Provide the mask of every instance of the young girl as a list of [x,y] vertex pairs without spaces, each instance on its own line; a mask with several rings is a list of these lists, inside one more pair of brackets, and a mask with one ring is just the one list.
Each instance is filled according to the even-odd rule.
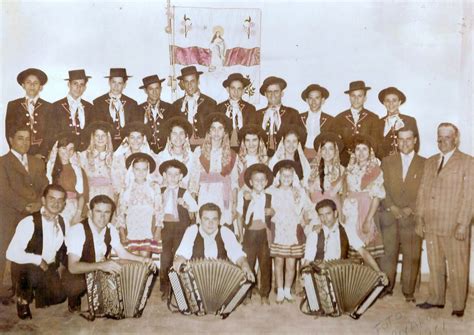
[[240,144],[240,148],[238,156],[237,165],[239,176],[239,188],[247,187],[244,181],[245,170],[252,165],[257,163],[268,164],[268,157],[265,144],[266,140],[266,135],[260,127],[251,124],[245,126],[239,130],[239,134],[238,135]]
[[282,160],[275,165],[273,172],[277,181],[269,191],[272,196],[272,203],[275,213],[272,219],[273,240],[270,246],[270,255],[275,258],[275,273],[277,288],[277,295],[276,302],[280,304],[286,299],[290,302],[295,301],[291,294],[291,288],[295,275],[295,268],[296,260],[300,258],[304,255],[305,240],[304,227],[310,221],[315,220],[315,216],[314,208],[304,190],[295,179],[302,179],[302,174],[299,166],[295,161],[289,160]]
[[272,169],[280,160],[292,160],[298,165],[303,174],[303,185],[306,185],[310,172],[310,165],[304,154],[303,148],[301,143],[305,143],[306,134],[305,130],[301,127],[290,124],[282,127],[277,136],[279,139],[279,144],[275,153],[269,162],[269,167]]
[[53,147],[47,165],[47,176],[50,183],[60,185],[66,190],[67,194],[66,205],[61,214],[64,220],[67,232],[70,226],[81,221],[84,217],[86,213],[86,205],[88,202],[88,186],[86,174],[80,166],[77,155],[75,150],[78,140],[75,135],[68,133],[59,134],[56,142]]
[[127,172],[124,192],[120,195],[117,211],[116,224],[119,229],[120,237],[122,243],[129,251],[134,252],[144,257],[150,257],[151,253],[160,253],[161,249],[158,243],[159,239],[159,231],[163,224],[163,216],[161,194],[158,184],[152,181],[150,176],[154,171],[156,167],[156,163],[150,155],[143,153],[134,153],[126,159]]
[[[352,154],[346,171],[343,207],[343,215],[345,225],[351,225],[355,226],[360,239],[365,243],[367,250],[371,253],[374,258],[382,256],[384,253],[383,242],[380,230],[374,221],[374,216],[379,205],[380,200],[385,198],[385,191],[383,183],[383,173],[380,167],[380,163],[374,154],[373,145],[373,140],[367,136],[357,135],[354,139],[354,153]],[[350,256],[358,257],[358,253],[350,252]]]
[[89,199],[91,199],[97,195],[103,194],[108,196],[112,199],[114,199],[114,193],[111,175],[111,169],[113,157],[113,149],[111,135],[111,125],[105,122],[97,121],[90,124],[86,129],[84,133],[85,138],[90,141],[87,149],[79,153],[81,167],[83,168],[87,176],[89,184]]

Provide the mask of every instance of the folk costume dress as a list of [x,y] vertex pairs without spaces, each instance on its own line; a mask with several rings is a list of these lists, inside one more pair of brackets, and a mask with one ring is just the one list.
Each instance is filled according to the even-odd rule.
[[99,152],[96,150],[91,151],[87,150],[79,153],[80,164],[86,173],[89,185],[89,199],[91,199],[97,195],[103,194],[108,196],[112,199],[114,199],[114,192],[111,173],[112,163],[112,153],[107,151]]

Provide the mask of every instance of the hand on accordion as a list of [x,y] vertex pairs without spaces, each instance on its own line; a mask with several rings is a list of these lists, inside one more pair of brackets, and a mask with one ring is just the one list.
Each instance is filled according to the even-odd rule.
[[382,284],[385,286],[387,286],[389,284],[389,280],[387,276],[384,272],[380,271],[379,273],[382,280]]
[[143,264],[147,265],[148,269],[152,270],[154,272],[158,271],[156,265],[152,259],[153,258],[143,258],[142,261]]
[[119,274],[121,270],[121,265],[114,261],[110,260],[109,261],[105,261],[100,263],[100,270],[106,272],[115,274]]

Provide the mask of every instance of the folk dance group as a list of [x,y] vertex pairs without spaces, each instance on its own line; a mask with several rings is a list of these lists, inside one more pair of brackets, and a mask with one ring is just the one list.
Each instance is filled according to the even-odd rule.
[[335,117],[321,111],[330,91],[320,85],[310,84],[300,95],[309,107],[303,114],[281,103],[287,83],[279,77],[267,77],[259,90],[268,101],[268,106],[259,110],[241,98],[250,81],[240,74],[231,74],[222,84],[230,99],[218,104],[199,90],[200,72],[193,66],[181,69],[180,86],[186,94],[172,104],[160,100],[162,80],[156,74],[143,78],[143,89],[148,99],[140,105],[123,93],[129,76],[124,68],[111,68],[108,80],[110,91],[90,103],[81,98],[89,79],[84,70],[69,71],[67,97],[51,104],[38,97],[48,79],[40,69],[27,69],[19,74],[17,80],[27,95],[9,103],[6,114],[6,135],[11,151],[0,159],[0,204],[2,228],[0,274],[4,273],[7,260],[11,262],[12,285],[2,286],[1,298],[8,305],[15,293],[18,315],[22,319],[31,318],[29,304],[35,299],[37,308],[62,302],[67,298],[70,312],[79,311],[86,288],[85,273],[96,271],[120,273],[120,265],[110,256],[141,262],[154,269],[152,254],[160,253],[160,288],[164,300],[170,292],[169,269],[179,270],[186,261],[198,258],[216,258],[229,260],[239,266],[249,280],[255,281],[258,261],[260,303],[268,305],[274,272],[277,304],[295,300],[293,288],[298,260],[303,265],[334,259],[358,258],[381,275],[385,288],[382,295],[392,295],[400,251],[403,255],[401,287],[407,302],[415,302],[414,292],[419,271],[422,239],[426,239],[430,272],[429,297],[419,308],[443,308],[445,304],[445,276],[450,278],[453,315],[463,316],[466,301],[469,247],[468,236],[472,214],[473,158],[458,150],[459,132],[455,125],[448,123],[439,124],[437,141],[440,152],[427,160],[418,155],[419,139],[416,119],[400,113],[399,107],[407,100],[404,93],[393,87],[381,90],[378,97],[388,113],[381,119],[363,107],[370,89],[363,81],[351,82],[347,91],[351,107]]

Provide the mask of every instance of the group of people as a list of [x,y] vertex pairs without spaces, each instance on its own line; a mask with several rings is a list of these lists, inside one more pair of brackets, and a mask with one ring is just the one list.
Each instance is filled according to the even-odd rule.
[[250,280],[255,280],[258,261],[260,303],[268,305],[274,273],[277,304],[293,300],[296,265],[342,258],[358,258],[383,275],[387,286],[381,295],[391,295],[394,289],[399,252],[403,255],[401,287],[407,302],[415,302],[414,292],[420,267],[422,238],[426,239],[430,273],[429,298],[417,306],[424,309],[444,307],[447,275],[452,289],[453,315],[463,317],[468,289],[469,230],[472,216],[474,162],[472,157],[459,151],[459,131],[453,123],[439,124],[437,141],[440,152],[427,160],[417,154],[420,140],[415,118],[400,113],[400,107],[406,100],[404,93],[395,87],[384,88],[377,96],[388,112],[382,119],[363,107],[370,89],[363,81],[351,82],[347,91],[351,107],[334,118],[322,110],[330,91],[314,83],[302,91],[301,97],[309,106],[304,114],[281,103],[287,83],[280,77],[267,77],[259,90],[269,105],[259,110],[241,98],[250,81],[239,73],[231,74],[222,84],[229,94],[229,99],[219,104],[199,90],[200,71],[192,66],[183,68],[178,79],[185,95],[171,104],[160,100],[162,80],[156,74],[143,78],[143,89],[148,99],[141,105],[123,94],[128,78],[126,68],[112,68],[108,77],[110,91],[90,103],[82,99],[89,78],[83,70],[69,71],[67,97],[51,104],[38,97],[48,77],[40,69],[27,69],[18,75],[17,81],[24,88],[26,96],[8,103],[6,115],[6,134],[11,151],[0,159],[0,218],[2,225],[0,252],[0,273],[3,278],[8,259],[11,263],[11,285],[2,285],[0,295],[6,304],[15,293],[19,318],[31,318],[29,305],[35,297],[37,308],[68,300],[69,311],[80,311],[81,296],[86,292],[85,273],[98,270],[119,273],[120,266],[111,256],[142,262],[153,268],[152,254],[160,254],[160,289],[164,300],[170,295],[168,272],[171,266],[178,270],[186,260],[200,258],[226,259],[238,265]]

